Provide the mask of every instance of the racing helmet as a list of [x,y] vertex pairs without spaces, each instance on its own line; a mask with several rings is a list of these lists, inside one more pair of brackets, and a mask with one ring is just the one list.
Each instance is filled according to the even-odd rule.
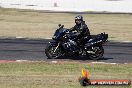
[[79,15],[75,17],[75,23],[77,24],[81,24],[82,20],[83,22],[83,17],[80,15]]

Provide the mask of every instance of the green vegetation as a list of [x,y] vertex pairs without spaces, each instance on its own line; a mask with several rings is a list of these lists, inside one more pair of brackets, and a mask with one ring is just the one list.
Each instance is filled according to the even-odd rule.
[[[66,62],[51,63],[49,62],[23,62],[19,63],[1,63],[0,66],[0,88],[84,88],[82,87],[81,87],[78,81],[79,76],[81,76],[81,68],[84,68],[89,71],[90,77],[92,79],[131,79],[132,81],[132,64],[118,64],[114,65],[106,64],[96,64],[84,63]],[[111,88],[111,86],[91,86],[87,88]],[[131,88],[132,86],[112,86],[112,88]]]

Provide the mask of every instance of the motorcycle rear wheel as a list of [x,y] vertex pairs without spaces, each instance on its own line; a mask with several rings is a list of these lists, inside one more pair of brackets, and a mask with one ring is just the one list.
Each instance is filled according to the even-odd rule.
[[98,46],[94,47],[95,51],[95,54],[88,54],[89,58],[93,60],[97,60],[103,57],[104,51],[102,44],[101,46]]

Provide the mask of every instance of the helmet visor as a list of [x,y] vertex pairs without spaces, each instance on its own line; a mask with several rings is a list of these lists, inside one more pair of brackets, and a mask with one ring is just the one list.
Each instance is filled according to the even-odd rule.
[[80,24],[81,22],[81,20],[77,19],[75,21],[76,24]]

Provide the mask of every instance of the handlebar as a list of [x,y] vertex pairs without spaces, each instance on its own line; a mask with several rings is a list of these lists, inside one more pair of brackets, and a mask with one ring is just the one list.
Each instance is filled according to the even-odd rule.
[[59,28],[63,28],[64,26],[65,25],[58,24]]

